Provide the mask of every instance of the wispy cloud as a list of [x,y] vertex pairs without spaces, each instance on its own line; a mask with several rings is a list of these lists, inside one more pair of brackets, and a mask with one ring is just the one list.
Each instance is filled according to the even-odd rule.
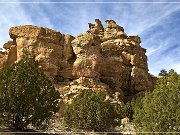
[[[142,47],[147,49],[148,60],[150,72],[156,75],[162,68],[168,69],[173,68],[180,73],[180,52],[177,50],[180,50],[180,43],[178,43],[178,39],[180,34],[180,26],[177,24],[180,24],[180,4],[164,3],[159,4],[151,3],[146,4],[140,3],[108,3],[110,4],[104,3],[81,3],[77,4],[73,3],[43,3],[30,3],[26,4],[20,3],[8,4],[1,4],[0,13],[0,46],[9,39],[8,33],[8,29],[12,26],[27,24],[31,24],[40,26],[47,27],[58,30],[62,33],[71,34],[75,36],[79,33],[84,33],[88,28],[88,22],[94,22],[94,19],[98,18],[102,20],[103,24],[106,19],[113,19],[119,24],[124,27],[125,30],[128,35],[139,35],[142,39]],[[170,0],[158,0],[164,2],[173,2]],[[37,0],[42,2],[43,1],[50,2],[50,0]],[[98,2],[103,0],[93,0],[94,2]],[[129,2],[135,2],[136,0],[129,0]],[[158,2],[155,0],[147,0],[153,2]],[[88,0],[84,0],[83,2],[90,1]],[[116,1],[124,1],[122,0],[113,0]],[[74,1],[81,1],[79,0],[71,0]],[[67,2],[67,0],[61,0],[63,1]],[[57,0],[51,0],[54,1],[59,1]],[[137,0],[140,1],[144,0]]]
[[16,25],[27,24],[33,24],[31,19],[28,18],[28,15],[27,17],[23,8],[22,8],[20,4],[1,4],[0,7],[1,5],[0,12],[0,46],[1,46],[9,39],[8,32],[9,28]]
[[[38,25],[51,28],[54,28],[53,24],[51,24],[49,17],[43,9],[43,7],[42,5],[34,4],[36,5],[30,4],[26,5],[28,4],[16,3],[8,3],[11,1],[6,0],[7,3],[3,3],[0,4],[1,7],[0,10],[0,47],[2,47],[4,43],[10,39],[9,36],[8,31],[10,27],[21,25],[29,24],[34,25]],[[20,2],[20,0],[13,0],[12,2]]]

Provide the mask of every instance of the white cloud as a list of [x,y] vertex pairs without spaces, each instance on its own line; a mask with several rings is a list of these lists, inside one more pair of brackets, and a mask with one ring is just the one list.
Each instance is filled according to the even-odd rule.
[[159,45],[159,46],[155,48],[156,47],[152,47],[148,48],[148,50],[146,54],[148,57],[149,57],[160,50],[161,49],[163,45]]
[[[142,46],[147,49],[147,54],[149,58],[149,68],[151,73],[157,74],[161,68],[173,68],[179,72],[180,72],[178,68],[180,59],[180,54],[172,52],[165,53],[175,43],[171,35],[167,35],[163,31],[159,30],[154,33],[148,31],[158,26],[165,24],[167,20],[171,20],[170,16],[175,12],[180,10],[180,4],[117,4],[54,4],[23,4],[16,3],[12,4],[0,4],[1,8],[0,9],[0,48],[9,38],[8,33],[8,29],[12,26],[27,24],[32,24],[50,28],[58,30],[63,33],[75,35],[75,36],[79,33],[83,33],[87,30],[88,26],[88,22],[94,22],[94,19],[99,18],[104,22],[107,19],[113,19],[119,24],[124,27],[125,31],[128,35],[135,35],[139,34],[142,38],[146,32],[151,35],[144,37],[142,41]],[[160,39],[159,36],[163,36]],[[169,26],[169,31],[171,30]],[[179,29],[179,26],[176,27]]]
[[[50,16],[47,15],[45,10],[44,12],[42,6],[43,5],[34,4],[30,4],[12,3],[0,3],[1,8],[0,9],[0,47],[2,47],[4,43],[10,40],[8,32],[9,28],[14,26],[23,25],[38,25],[44,27],[42,26],[54,29],[54,25],[50,22]],[[19,2],[21,1],[15,0],[12,2]]]
[[22,8],[20,4],[0,4],[1,8],[0,9],[0,47],[2,47],[4,43],[8,40],[9,40],[9,36],[8,31],[10,27],[18,25],[27,24],[33,24],[32,20],[28,18],[28,17],[25,13],[23,8]]
[[[117,4],[114,8],[114,12],[119,13],[120,18],[118,20],[119,23],[123,25],[126,29],[127,33],[131,35],[141,34],[142,33],[146,30],[160,23],[172,13],[180,9],[180,5],[176,4],[124,4],[124,6],[122,9],[121,5],[123,4]],[[119,20],[120,19],[120,22]]]

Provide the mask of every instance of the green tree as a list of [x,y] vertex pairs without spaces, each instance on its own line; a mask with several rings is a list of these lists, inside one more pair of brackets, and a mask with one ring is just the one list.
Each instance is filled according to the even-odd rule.
[[134,111],[133,112],[133,107],[131,103],[131,101],[128,101],[127,103],[119,105],[117,109],[116,110],[119,118],[121,119],[127,117],[131,120],[132,120],[133,113]]
[[137,107],[141,106],[141,102],[140,102],[142,97],[139,97],[135,99],[134,98],[126,103],[123,103],[119,105],[117,105],[115,109],[117,113],[118,117],[118,119],[121,119],[127,117],[130,119],[131,122],[133,120],[134,112]]
[[162,69],[158,75],[161,76],[167,76],[168,74],[166,70],[164,69]]
[[132,100],[127,102],[123,107],[122,111],[123,115],[123,117],[124,117],[128,116],[126,117],[130,118],[130,120],[133,120],[133,117],[135,109],[136,108],[141,105],[140,103],[141,97],[137,97],[139,98],[133,99]]
[[8,67],[6,67],[0,70],[0,117],[1,121],[4,125],[16,130],[20,130],[22,131],[26,129],[29,124],[30,124],[37,128],[37,129],[42,128],[47,125],[49,118],[59,110],[58,103],[60,96],[59,92],[55,90],[54,86],[45,74],[38,69],[38,65],[33,56],[26,51],[24,51],[24,55],[20,61]]
[[101,92],[94,92],[90,90],[83,90],[78,96],[74,98],[72,102],[67,108],[64,113],[64,119],[67,125],[70,127],[81,129],[99,131],[107,131],[111,129],[115,126],[115,120],[116,114],[113,107],[109,101],[105,101],[105,93]]
[[168,73],[168,74],[172,74],[175,73],[174,69],[170,69]]
[[140,127],[139,129],[143,131],[147,131],[166,132],[180,132],[180,75],[179,75],[175,72],[169,72],[169,73],[166,78],[159,78],[157,81],[156,87],[152,93],[146,93],[145,97],[142,99],[141,103],[142,105],[135,109],[134,120],[136,127]]

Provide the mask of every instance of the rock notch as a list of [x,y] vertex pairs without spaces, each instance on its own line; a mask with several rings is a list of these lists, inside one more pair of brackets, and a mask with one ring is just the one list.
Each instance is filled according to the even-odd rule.
[[9,34],[12,39],[3,45],[5,52],[0,52],[0,68],[11,64],[19,60],[23,49],[27,49],[36,56],[35,57],[39,64],[39,68],[43,70],[53,81],[57,90],[59,90],[63,99],[62,106],[67,103],[71,102],[72,97],[78,94],[80,90],[84,89],[97,90],[104,90],[107,94],[107,98],[109,98],[115,103],[128,100],[143,94],[147,90],[152,90],[154,85],[152,76],[148,73],[147,58],[145,54],[146,50],[140,46],[141,40],[139,36],[128,36],[124,31],[123,27],[119,26],[114,20],[108,20],[107,19],[105,29],[99,19],[95,19],[95,24],[89,23],[89,30],[87,30],[85,34],[78,35],[77,37],[62,34],[54,30],[30,25],[19,26],[10,28]]

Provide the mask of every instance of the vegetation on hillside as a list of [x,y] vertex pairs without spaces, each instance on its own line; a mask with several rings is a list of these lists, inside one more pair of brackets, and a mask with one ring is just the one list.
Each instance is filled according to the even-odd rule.
[[[180,75],[175,72],[172,68],[168,73],[165,69],[159,72],[162,77],[158,78],[156,84],[155,88],[153,92],[146,92],[145,96],[134,99],[124,104],[116,106],[111,106],[115,110],[113,112],[109,112],[108,109],[102,109],[104,102],[103,103],[104,98],[101,98],[103,94],[99,94],[88,91],[82,93],[74,99],[71,105],[66,109],[65,114],[65,121],[69,127],[79,128],[97,131],[106,131],[108,126],[113,125],[113,123],[107,123],[111,125],[104,127],[108,121],[112,122],[116,119],[121,119],[127,116],[135,124],[137,131],[150,132],[179,132],[180,130],[180,89]],[[102,123],[96,122],[102,118]],[[99,118],[98,114],[100,114],[103,116]],[[111,104],[103,106],[105,107]],[[103,127],[105,128],[98,128]],[[119,124],[120,126],[120,121]]]
[[[171,69],[168,73],[165,69],[162,69],[158,75],[162,77],[158,77],[155,88],[152,92],[146,92],[145,96],[127,102],[127,103],[119,105],[112,105],[109,100],[106,100],[106,96],[104,92],[94,92],[90,90],[84,90],[77,96],[73,99],[71,104],[64,110],[64,121],[69,128],[83,129],[89,131],[112,131],[117,124],[121,124],[119,120],[125,117],[128,117],[135,124],[137,131],[150,132],[180,132],[180,75]],[[47,127],[49,119],[59,110],[58,104],[60,96],[59,92],[56,91],[52,83],[45,74],[38,69],[38,64],[32,55],[25,51],[21,59],[16,63],[10,66],[2,68],[0,71],[0,123],[15,130],[23,131],[27,129],[28,125],[31,125],[37,129],[42,129]]]
[[83,90],[78,96],[74,98],[72,102],[65,111],[64,113],[64,117],[66,124],[70,127],[75,128],[88,130],[92,131],[108,131],[112,129],[115,125],[116,112],[115,111],[113,107],[109,101],[105,101],[105,93],[101,92],[94,92],[90,90]]
[[165,76],[163,72],[163,77],[158,79],[154,90],[152,93],[146,93],[145,97],[140,101],[142,105],[135,109],[134,118],[134,124],[135,122],[137,128],[141,131],[152,132],[152,131],[159,132],[180,132],[180,75],[175,72],[174,70],[170,70]]
[[56,91],[53,85],[46,75],[38,69],[38,65],[33,56],[26,51],[25,50],[21,60],[14,64],[8,67],[6,67],[0,70],[0,122],[4,125],[9,127],[12,129],[21,131],[26,130],[29,123],[37,129],[46,127],[48,122],[49,118],[59,110],[58,103],[60,96],[58,91]]

